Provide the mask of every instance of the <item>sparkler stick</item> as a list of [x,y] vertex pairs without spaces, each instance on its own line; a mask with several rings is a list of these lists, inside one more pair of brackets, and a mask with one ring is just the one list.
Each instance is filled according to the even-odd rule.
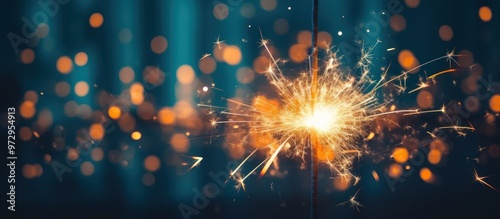
[[[317,46],[318,42],[318,0],[312,0],[312,28],[313,26],[312,35],[312,64],[311,71],[312,75],[311,92],[311,103],[313,112],[317,94],[318,70],[318,50]],[[311,218],[316,219],[318,216],[318,156],[317,147],[318,143],[316,135],[312,130],[310,137],[311,163],[312,184],[311,205]]]

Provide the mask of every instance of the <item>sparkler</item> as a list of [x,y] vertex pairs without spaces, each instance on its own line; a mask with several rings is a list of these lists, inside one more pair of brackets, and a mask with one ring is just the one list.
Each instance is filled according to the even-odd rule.
[[[277,101],[261,96],[255,97],[251,103],[228,98],[229,108],[202,104],[197,105],[213,109],[222,108],[221,114],[228,116],[227,120],[216,118],[211,121],[212,127],[221,124],[229,125],[229,130],[239,130],[229,134],[238,135],[237,142],[232,146],[239,147],[244,147],[248,141],[256,141],[260,138],[272,138],[267,144],[258,145],[230,174],[229,179],[234,179],[237,183],[236,189],[245,189],[244,181],[261,167],[258,179],[262,178],[281,153],[300,158],[305,162],[309,150],[311,154],[311,160],[313,184],[312,193],[312,214],[314,219],[317,211],[317,174],[318,164],[324,164],[331,170],[332,174],[342,177],[346,180],[360,179],[351,173],[352,161],[364,154],[362,141],[372,139],[374,134],[369,132],[371,125],[376,119],[393,114],[400,114],[404,116],[409,116],[430,113],[441,113],[446,115],[446,108],[426,110],[412,109],[397,110],[393,107],[387,107],[392,100],[382,101],[377,97],[379,90],[394,81],[400,81],[400,89],[405,90],[406,79],[408,73],[429,63],[448,58],[449,54],[410,69],[390,79],[386,80],[387,69],[379,80],[373,80],[369,72],[370,55],[363,54],[356,70],[351,72],[342,71],[339,59],[335,53],[329,50],[321,68],[317,67],[314,63],[314,59],[317,48],[313,51],[312,74],[302,73],[296,78],[291,79],[285,76],[279,65],[285,61],[275,58],[270,52],[268,40],[262,39],[261,46],[268,52],[271,62],[265,73],[279,97]],[[240,171],[250,158],[256,155],[258,151],[267,151],[269,156],[249,172],[242,176]],[[471,127],[454,125],[441,127],[440,129],[467,130],[475,130]],[[373,47],[363,52],[370,53]],[[361,206],[356,200],[355,205]]]
[[[437,61],[445,59],[451,63],[456,55],[452,52],[409,69],[394,77],[387,79],[388,67],[379,79],[374,79],[370,73],[371,57],[370,53],[376,45],[370,48],[362,50],[359,62],[354,70],[349,72],[342,69],[340,60],[330,48],[326,50],[325,58],[320,69],[318,60],[317,29],[317,0],[313,0],[313,10],[312,53],[310,61],[310,73],[305,72],[294,78],[286,77],[280,66],[285,60],[273,57],[269,47],[269,41],[262,37],[261,44],[271,60],[265,74],[277,95],[277,100],[269,99],[263,96],[257,96],[250,103],[234,99],[227,99],[229,105],[227,108],[203,104],[197,106],[223,109],[221,113],[225,115],[227,119],[214,118],[211,122],[213,128],[221,123],[229,126],[230,134],[236,135],[233,147],[244,147],[251,141],[256,147],[230,174],[229,179],[235,180],[237,184],[236,188],[245,190],[245,180],[260,168],[259,179],[265,175],[273,163],[277,165],[279,153],[301,158],[305,163],[308,151],[311,157],[312,193],[311,212],[312,218],[317,218],[318,164],[326,165],[332,173],[348,181],[360,178],[351,173],[352,162],[365,153],[362,146],[363,142],[373,138],[373,133],[369,133],[374,120],[393,114],[408,116],[430,113],[441,113],[447,116],[445,107],[430,110],[408,109],[397,110],[393,107],[387,107],[393,100],[382,100],[378,98],[380,89],[394,82],[398,93],[406,92],[406,80],[410,72]],[[256,156],[258,151],[265,151],[269,156],[249,172],[242,175],[241,170],[250,157]],[[431,86],[430,80],[435,80],[437,76],[458,71],[461,69],[449,69],[430,75],[409,93]],[[441,129],[474,130],[474,128],[454,125],[441,127]],[[355,194],[349,202],[354,206],[363,206],[355,199]],[[222,41],[218,38],[214,46],[219,45]]]

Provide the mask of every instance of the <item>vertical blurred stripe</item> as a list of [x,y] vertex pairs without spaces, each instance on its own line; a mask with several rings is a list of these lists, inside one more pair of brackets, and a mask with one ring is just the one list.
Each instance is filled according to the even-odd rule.
[[[182,88],[180,90],[185,91],[191,90],[194,94],[193,82],[191,85],[182,85],[177,82],[176,72],[179,67],[183,65],[190,65],[197,74],[197,62],[200,56],[196,54],[199,53],[198,37],[200,37],[199,16],[199,11],[200,3],[196,0],[184,0],[182,1],[161,1],[159,12],[161,12],[161,17],[162,24],[161,32],[167,39],[169,43],[167,50],[162,57],[166,58],[162,60],[166,63],[168,75],[166,78],[165,83],[161,88],[164,95],[168,95],[166,103],[170,106],[174,106],[175,102],[181,100],[180,97],[192,103],[193,108],[196,106],[192,95],[189,96],[176,94],[173,92],[179,90],[178,86],[190,86],[186,89]],[[173,186],[169,191],[164,191],[180,199],[188,199],[193,196],[191,189],[200,187],[200,177],[193,172],[183,177],[177,178]],[[160,104],[166,104],[163,98]],[[169,144],[167,147],[171,147]]]
[[[108,63],[112,66],[107,68],[112,72],[107,72],[110,78],[113,90],[112,93],[118,95],[124,90],[129,88],[131,84],[123,84],[119,79],[119,73],[121,68],[127,66],[131,67],[135,73],[135,78],[133,82],[142,82],[141,72],[144,67],[142,57],[143,53],[141,51],[149,49],[149,47],[142,44],[143,32],[143,28],[140,24],[142,23],[144,11],[141,2],[133,0],[123,0],[110,2],[106,12],[113,20],[109,19],[108,22],[114,22],[108,25],[106,42],[110,42],[109,51],[113,52],[109,55],[113,58],[107,59],[112,63]],[[137,200],[148,200],[146,189],[142,182],[142,177],[145,171],[143,165],[143,161],[144,157],[139,154],[139,152],[130,146],[128,150],[123,152],[128,154],[134,152],[133,160],[128,162],[128,166],[123,167],[120,162],[116,164],[110,170],[119,172],[121,177],[121,186],[125,194],[121,194],[125,197],[125,202],[130,205],[138,205]],[[132,34],[132,40],[126,44],[119,41],[119,33],[124,29],[129,29]],[[129,133],[122,133],[117,126],[115,132],[119,132],[120,135],[129,137]],[[122,147],[120,143],[111,146],[117,148]]]

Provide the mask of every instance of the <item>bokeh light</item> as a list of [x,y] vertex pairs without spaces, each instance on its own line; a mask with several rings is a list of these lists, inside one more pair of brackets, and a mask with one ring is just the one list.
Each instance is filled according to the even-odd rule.
[[166,38],[162,36],[156,36],[151,40],[151,44],[150,45],[151,49],[154,53],[159,54],[163,53],[167,49],[168,45],[168,42]]
[[57,61],[56,66],[58,71],[62,74],[66,74],[70,73],[73,69],[73,63],[70,57],[66,56],[61,56]]
[[496,94],[491,97],[489,101],[489,105],[492,111],[498,113],[500,112],[500,94]]
[[57,96],[61,97],[65,97],[69,95],[71,91],[71,87],[70,84],[64,81],[59,81],[55,86],[55,92]]
[[160,161],[158,157],[154,155],[149,155],[144,161],[144,166],[147,171],[153,172],[157,171],[160,167]]
[[89,22],[90,26],[94,28],[98,28],[101,27],[104,21],[104,19],[103,14],[95,12],[97,13],[93,13],[89,18]]
[[142,134],[140,132],[136,131],[134,132],[132,132],[131,137],[133,140],[140,140],[142,136]]
[[230,65],[235,65],[239,64],[242,58],[242,56],[240,48],[236,46],[229,46],[225,48],[223,52],[223,57],[224,61],[228,63]]
[[75,84],[74,89],[75,94],[80,97],[83,97],[87,95],[89,91],[89,86],[87,82],[83,81],[80,81]]
[[82,66],[86,65],[88,61],[88,57],[86,53],[84,52],[80,52],[75,55],[74,61],[77,66]]
[[442,25],[439,29],[439,34],[440,38],[444,41],[450,41],[453,37],[453,30],[450,26],[446,25]]
[[87,176],[89,176],[93,174],[94,172],[94,166],[91,162],[87,161],[83,162],[82,162],[80,166],[80,170],[82,174],[82,175]]
[[121,68],[119,72],[119,78],[122,83],[127,84],[131,83],[134,79],[135,75],[134,71],[131,67],[127,66]]
[[29,64],[33,62],[35,59],[35,53],[32,49],[28,48],[22,51],[20,56],[21,62],[25,64]]
[[491,9],[487,6],[482,6],[479,10],[479,16],[481,20],[485,22],[489,22],[492,18],[492,13]]
[[177,69],[176,74],[177,80],[182,84],[186,84],[184,85],[190,84],[194,81],[195,77],[195,74],[193,68],[189,65],[182,65]]

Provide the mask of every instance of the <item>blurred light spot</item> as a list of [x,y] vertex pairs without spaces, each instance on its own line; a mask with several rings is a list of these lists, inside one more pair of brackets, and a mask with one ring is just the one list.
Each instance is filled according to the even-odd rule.
[[104,135],[104,128],[102,124],[98,123],[95,123],[91,125],[89,129],[89,135],[92,139],[96,140],[100,140],[103,139]]
[[111,119],[116,120],[120,118],[121,116],[121,109],[119,107],[115,106],[110,106],[108,110],[108,114]]
[[429,163],[436,165],[441,161],[441,151],[436,149],[432,149],[428,154],[428,159]]
[[491,9],[487,6],[482,6],[479,10],[479,16],[481,20],[485,22],[489,22],[492,18],[492,13]]
[[88,61],[88,57],[86,53],[84,52],[80,52],[75,55],[74,61],[77,66],[82,66],[86,65]]
[[33,50],[29,48],[27,48],[22,51],[20,55],[21,62],[25,64],[29,64],[33,62],[35,58],[35,54]]
[[190,144],[189,140],[185,135],[180,133],[176,133],[171,137],[170,141],[171,147],[172,145],[173,150],[179,153],[184,153],[188,151],[189,149]]
[[301,44],[306,47],[306,49],[312,46],[312,35],[310,31],[304,30],[302,31],[300,31],[297,35],[297,41],[300,45]]
[[399,163],[404,163],[408,160],[409,156],[409,153],[407,149],[402,147],[398,147],[396,148],[395,148],[392,155],[394,160]]
[[410,8],[415,8],[419,6],[420,0],[405,0],[406,5]]
[[251,83],[254,79],[255,75],[254,71],[251,68],[247,67],[242,67],[237,70],[237,79],[240,83],[245,84]]
[[74,89],[75,94],[80,97],[83,97],[87,95],[89,91],[89,87],[88,83],[84,81],[80,81],[75,84]]
[[32,137],[32,132],[30,128],[25,126],[25,127],[20,128],[19,133],[19,137],[20,137],[22,141],[29,141]]
[[159,54],[163,53],[167,48],[168,47],[168,43],[166,38],[162,36],[155,36],[151,41],[151,49],[154,53]]
[[64,111],[65,115],[69,117],[73,117],[77,115],[78,105],[79,104],[74,101],[68,101],[64,106]]
[[210,57],[206,57],[202,59],[201,59],[198,64],[199,69],[205,74],[210,74],[214,72],[216,68],[216,62],[214,58]]
[[44,157],[44,163],[47,164],[51,164],[52,160],[52,156],[49,154],[45,154]]
[[55,92],[58,97],[64,97],[68,96],[71,90],[71,88],[70,84],[64,81],[59,81],[55,86]]
[[243,17],[248,18],[252,18],[255,14],[256,9],[255,8],[253,4],[249,3],[246,3],[242,5],[240,9],[240,13]]
[[446,25],[442,25],[439,29],[439,34],[440,38],[444,41],[450,41],[453,37],[453,30],[450,26]]
[[40,128],[45,129],[49,128],[53,123],[53,116],[51,111],[46,109],[41,111],[40,112],[38,116],[37,123],[37,124]]
[[92,150],[91,157],[94,161],[98,162],[102,160],[104,156],[104,154],[103,150],[99,147],[94,147]]
[[429,148],[432,150],[432,149],[436,149],[440,151],[445,154],[448,152],[448,148],[447,144],[444,143],[443,140],[439,139],[436,139],[432,141]]
[[332,43],[332,38],[331,34],[325,31],[322,31],[318,33],[318,47],[325,50],[329,49]]
[[35,177],[40,177],[43,173],[43,169],[41,165],[40,164],[36,164],[34,165],[33,165],[35,169]]
[[403,171],[402,166],[399,164],[394,163],[389,166],[388,173],[391,178],[396,178],[400,177]]
[[496,94],[492,96],[489,101],[489,104],[492,111],[498,113],[500,112],[500,94]]
[[225,49],[228,45],[224,43],[220,43],[216,45],[215,45],[213,49],[213,54],[216,60],[220,61],[224,61],[224,59],[223,54]]
[[153,118],[156,112],[155,112],[156,110],[154,106],[151,102],[145,101],[143,103],[139,105],[137,109],[137,113],[140,118],[144,120],[149,120]]
[[94,28],[100,28],[98,27],[102,26],[104,19],[102,14],[97,12],[95,13],[94,13],[90,16],[89,21],[90,26]]
[[273,27],[274,32],[278,35],[283,35],[287,33],[289,29],[289,24],[287,20],[282,18],[278,19],[277,18],[274,22]]
[[425,167],[420,170],[420,178],[424,181],[428,183],[432,182],[433,180],[433,176],[432,172],[427,168]]
[[236,46],[229,46],[225,48],[223,52],[223,57],[224,61],[228,63],[230,65],[235,65],[239,64],[242,58],[242,56],[240,48]]
[[94,170],[94,166],[91,162],[87,161],[84,162],[80,165],[80,169],[81,173],[85,176],[89,176],[93,174]]
[[22,169],[22,173],[25,178],[28,179],[34,179],[32,178],[36,177],[36,170],[34,166],[30,164],[25,164]]
[[213,14],[216,19],[220,20],[224,20],[229,14],[229,9],[227,5],[223,3],[219,3],[215,5],[213,9]]
[[258,56],[253,62],[253,68],[257,73],[261,74],[265,72],[267,72],[266,71],[270,64],[270,61],[268,57],[264,56]]
[[26,119],[30,119],[31,118],[35,115],[36,109],[35,110],[35,105],[33,102],[29,101],[24,101],[20,106],[20,115]]
[[320,148],[318,148],[317,151],[317,156],[318,160],[323,161],[329,161],[334,160],[335,156],[333,150],[326,149]]
[[121,30],[120,30],[118,34],[118,38],[121,43],[125,44],[129,43],[132,39],[132,33],[129,29],[125,28]]
[[144,101],[144,97],[143,92],[144,92],[144,88],[142,84],[138,82],[132,84],[129,90],[130,94],[131,101],[134,105],[138,105],[142,103]]
[[142,75],[143,79],[143,80],[152,85],[157,86],[161,85],[164,81],[165,79],[165,75],[163,71],[157,67],[153,66],[147,66],[143,71]]
[[155,184],[155,176],[153,174],[149,173],[145,173],[142,178],[142,181],[145,186],[151,186]]
[[417,103],[420,108],[425,109],[431,108],[433,104],[433,95],[429,92],[425,90],[421,90],[418,95],[417,98]]
[[379,177],[378,173],[374,170],[372,171],[372,175],[376,182],[377,181],[378,182],[379,181]]
[[458,61],[461,66],[468,67],[472,66],[474,63],[474,55],[468,50],[461,50],[458,55]]
[[491,145],[488,149],[488,152],[491,157],[494,158],[499,158],[500,156],[500,146],[499,146],[495,144]]
[[119,72],[119,78],[122,83],[127,84],[131,83],[134,79],[135,75],[134,71],[131,67],[127,66],[123,67],[122,67]]
[[37,25],[36,30],[36,34],[38,38],[44,38],[48,35],[50,30],[49,26],[45,23],[41,23]]
[[342,31],[338,31],[337,35],[340,36],[342,36],[343,32]]
[[277,1],[275,0],[260,0],[260,4],[262,8],[266,11],[273,11],[277,6]]
[[26,101],[30,101],[34,103],[37,103],[38,101],[38,95],[35,91],[31,90],[30,90],[26,92],[25,91],[24,98]]
[[142,136],[142,134],[140,132],[136,131],[131,134],[131,138],[134,140],[140,140]]
[[181,101],[176,102],[174,106],[174,111],[179,119],[184,119],[188,118],[195,112],[191,105],[191,103],[185,100],[181,100]]
[[87,104],[80,104],[82,105],[78,106],[77,112],[78,116],[82,119],[87,119],[91,118],[92,114],[92,108]]
[[157,171],[160,167],[160,161],[158,157],[154,155],[149,155],[144,161],[144,165],[145,169],[151,172],[153,172]]
[[[403,68],[407,71],[413,69],[419,65],[421,64],[419,62],[411,51],[406,49],[401,51],[400,52],[398,56],[398,61]],[[410,71],[410,73],[414,73],[418,72],[419,69],[417,67],[417,69]]]
[[57,61],[56,66],[58,71],[63,74],[67,74],[71,72],[73,68],[73,64],[71,58],[67,56],[61,56]]
[[391,16],[390,21],[390,25],[392,29],[396,32],[400,32],[404,30],[405,29],[407,24],[405,19],[402,15],[398,14],[394,14],[396,15]]
[[205,92],[209,91],[208,90],[208,88],[209,87],[205,86],[201,89]]
[[289,48],[289,56],[292,61],[296,63],[302,63],[307,57],[307,49],[304,45],[300,44],[295,44]]
[[338,191],[344,191],[349,188],[350,184],[350,180],[348,178],[344,177],[335,177],[333,181],[334,188]]
[[464,102],[464,105],[467,110],[468,111],[472,113],[473,113],[477,112],[480,108],[481,103],[480,103],[479,99],[475,96],[470,96],[466,98]]
[[182,65],[177,69],[176,74],[176,76],[178,80],[181,84],[189,84],[193,82],[195,78],[195,74],[193,68],[189,65]]
[[464,93],[469,94],[473,94],[476,90],[478,85],[477,81],[477,77],[472,75],[469,76],[461,81],[461,87]]
[[167,107],[163,107],[158,113],[158,118],[159,122],[163,125],[172,125],[175,121],[175,115],[174,111]]
[[366,139],[366,140],[370,140],[374,138],[375,137],[375,133],[374,132],[370,132],[370,133]]
[[79,155],[79,153],[77,149],[73,148],[69,148],[67,152],[67,157],[70,161],[74,161],[78,159]]
[[136,125],[136,123],[134,117],[133,117],[128,114],[124,114],[118,122],[120,129],[125,132],[130,132],[134,130]]

